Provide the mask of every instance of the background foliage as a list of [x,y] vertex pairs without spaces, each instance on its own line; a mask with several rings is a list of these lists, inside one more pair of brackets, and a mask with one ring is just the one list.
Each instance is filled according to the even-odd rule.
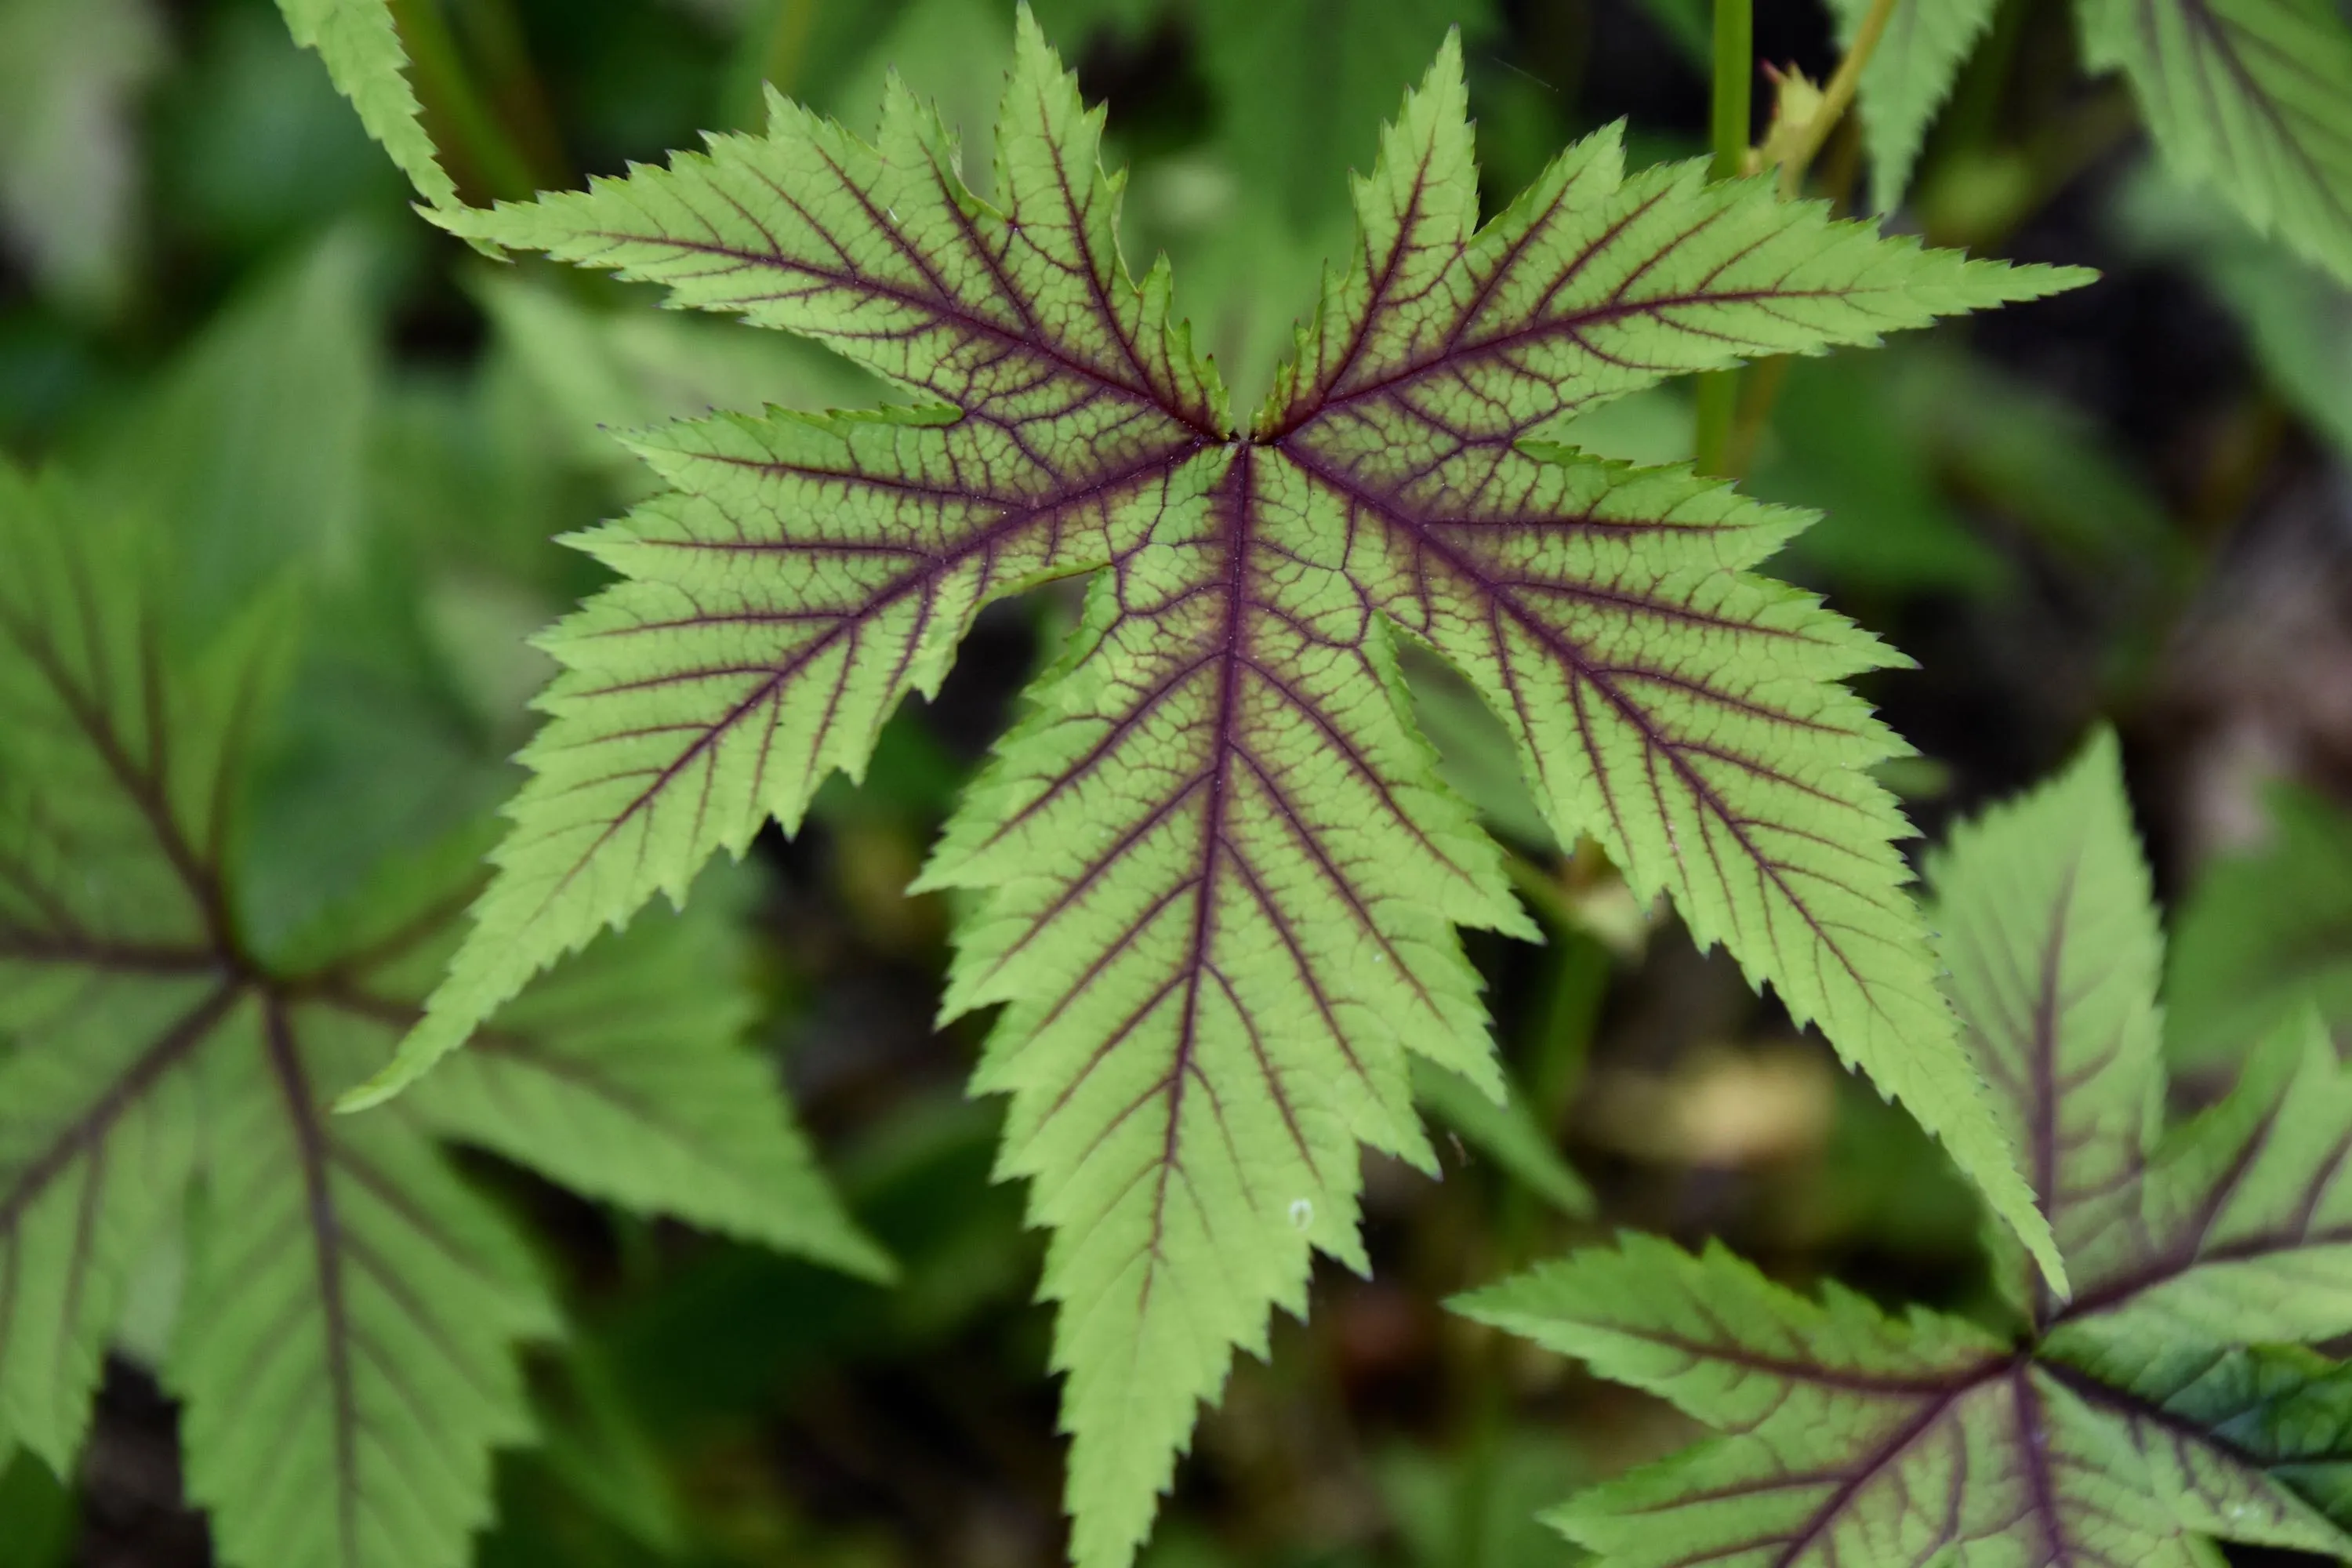
[[[247,880],[257,921],[290,931],[506,795],[543,662],[519,640],[597,583],[593,563],[545,542],[636,500],[649,479],[597,431],[708,407],[870,402],[858,374],[762,334],[654,311],[644,293],[533,263],[497,268],[410,216],[410,192],[266,0],[0,0],[0,442],[15,460],[70,462],[133,506],[169,497],[187,537],[182,609],[201,623],[292,556],[313,562],[334,627],[289,681],[286,747]],[[2211,1099],[2247,1045],[2305,997],[2352,1019],[2352,295],[2154,170],[2125,85],[2085,77],[2064,9],[2008,0],[1928,132],[1901,225],[1999,256],[2101,267],[2094,289],[1792,371],[1752,462],[1754,490],[1829,513],[1779,565],[1919,660],[1865,689],[1927,757],[1891,777],[1927,831],[2045,773],[2102,715],[2114,721],[2169,921],[2168,1041],[2179,1107]],[[750,926],[762,1011],[757,1026],[854,1211],[904,1269],[887,1290],[672,1223],[620,1216],[483,1155],[465,1170],[530,1236],[574,1331],[526,1363],[544,1446],[503,1458],[486,1564],[1023,1564],[1057,1562],[1061,1454],[1020,1193],[987,1183],[1000,1108],[962,1098],[978,1031],[929,1029],[946,962],[944,900],[900,894],[1016,690],[1076,610],[1050,593],[990,613],[939,698],[892,724],[865,791],[828,790],[799,840],[764,839]],[[1364,1195],[1373,1278],[1318,1274],[1309,1322],[1278,1321],[1271,1363],[1244,1361],[1161,1524],[1154,1564],[1491,1564],[1566,1562],[1533,1510],[1689,1436],[1669,1409],[1442,1312],[1444,1298],[1622,1224],[1729,1245],[1791,1284],[1833,1278],[1880,1301],[1965,1310],[1989,1291],[1973,1204],[1914,1131],[1599,867],[1549,842],[1493,730],[1433,675],[1417,691],[1452,776],[1519,852],[1517,874],[1550,942],[1474,942],[1527,1115],[1498,1124],[1457,1107],[1439,1183],[1376,1162]],[[1346,236],[1343,181],[1449,23],[1462,26],[1489,202],[1514,193],[1569,136],[1629,115],[1636,161],[1704,149],[1704,7],[1657,0],[1460,5],[1439,0],[1040,0],[1038,16],[1109,110],[1113,156],[1132,163],[1129,256],[1172,255],[1184,311],[1231,374],[1269,367]],[[401,0],[428,126],[468,198],[569,186],[753,118],[760,79],[863,126],[893,65],[961,127],[974,170],[1013,40],[1011,7],[992,0]],[[0,1479],[0,1564],[205,1563],[205,1526],[182,1500],[174,1410],[133,1332],[108,1369],[93,1441],[68,1479],[19,1455]],[[1578,434],[1598,449],[1659,461],[1688,451],[1688,399],[1674,387],[1598,414]],[[1813,0],[1764,3],[1758,52],[1825,74],[1839,25]],[[1824,179],[1867,201],[1850,131],[1824,153]]]

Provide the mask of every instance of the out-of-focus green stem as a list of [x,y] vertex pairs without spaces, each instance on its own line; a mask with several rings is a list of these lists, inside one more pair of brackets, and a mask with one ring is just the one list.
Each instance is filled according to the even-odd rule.
[[[1711,114],[1712,173],[1716,179],[1734,178],[1743,173],[1749,146],[1754,69],[1752,0],[1715,0],[1712,57],[1713,80]],[[1702,472],[1720,473],[1738,401],[1738,372],[1735,369],[1704,374],[1697,378],[1696,463]]]
[[1806,170],[1854,98],[1862,74],[1874,52],[1899,0],[1874,0],[1855,34],[1854,40],[1826,86],[1820,105],[1806,124],[1796,150],[1781,163],[1779,190],[1785,200],[1797,197]]
[[[1833,73],[1812,116],[1806,122],[1794,148],[1782,157],[1778,173],[1778,190],[1783,200],[1795,200],[1801,193],[1805,174],[1854,99],[1860,78],[1883,37],[1898,0],[1873,0],[1851,47]],[[1726,400],[1727,406],[1712,411],[1701,397],[1701,435],[1711,433],[1706,422],[1710,412],[1723,423],[1715,446],[1701,445],[1701,469],[1727,478],[1742,478],[1754,457],[1789,366],[1784,357],[1759,363],[1743,398],[1736,389]],[[1848,165],[1844,174],[1850,182],[1853,169]]]
[[1733,178],[1742,173],[1748,150],[1752,113],[1753,50],[1752,0],[1715,0],[1713,36],[1713,85],[1711,116],[1711,142],[1714,155],[1713,176],[1718,179]]
[[769,0],[764,17],[751,23],[729,91],[729,118],[740,127],[756,130],[765,121],[763,82],[788,95],[796,90],[819,7],[818,0]]
[[571,184],[573,177],[548,96],[533,65],[523,30],[510,0],[463,0],[456,8],[456,25],[478,68],[482,89],[491,109],[527,163],[534,187],[541,190],[560,189]]
[[452,158],[452,176],[468,198],[528,198],[538,187],[530,161],[473,82],[437,0],[390,0],[394,25],[410,59],[418,97],[429,124],[439,122],[443,153]]

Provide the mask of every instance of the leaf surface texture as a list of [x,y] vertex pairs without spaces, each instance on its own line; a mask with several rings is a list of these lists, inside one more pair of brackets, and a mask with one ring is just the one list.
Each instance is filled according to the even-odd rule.
[[1959,830],[1930,869],[1955,1003],[2065,1258],[2076,1294],[2063,1300],[2039,1279],[2012,1277],[2018,1327],[2010,1334],[1921,1309],[1899,1318],[1832,1284],[1812,1298],[1771,1281],[1717,1246],[1697,1256],[1646,1237],[1578,1254],[1465,1299],[1463,1310],[1662,1396],[1725,1435],[1572,1499],[1554,1521],[1612,1568],[2031,1562],[2057,1564],[2211,1564],[2213,1539],[2343,1556],[2352,1546],[2337,1522],[2347,1405],[2331,1363],[2294,1346],[2332,1339],[2352,1326],[2343,1128],[2352,1124],[2352,1079],[2306,1020],[2275,1034],[2223,1103],[2168,1132],[2158,1127],[2163,1079],[2155,980],[2163,960],[2147,870],[2133,835],[2114,739],[2104,736],[2060,779]]
[[653,921],[532,987],[484,1034],[461,1068],[373,1117],[333,1117],[331,1100],[386,1061],[444,962],[476,874],[476,839],[409,865],[301,934],[257,942],[239,896],[247,781],[290,654],[291,595],[268,594],[215,636],[182,636],[158,605],[168,574],[158,528],[131,525],[61,484],[0,474],[0,1447],[20,1442],[61,1472],[72,1465],[131,1272],[178,1231],[191,1262],[161,1374],[183,1402],[189,1492],[210,1510],[221,1560],[249,1568],[456,1568],[489,1512],[491,1450],[531,1436],[515,1349],[559,1331],[552,1300],[519,1234],[439,1152],[448,1140],[485,1146],[597,1195],[783,1247],[867,1275],[887,1267],[826,1193],[768,1074],[735,1045],[748,1015],[721,899],[691,918]]
[[2352,25],[2330,0],[2082,0],[2082,26],[2088,65],[2126,72],[2165,160],[2187,181],[2217,192],[2253,226],[2346,280],[2352,281]]
[[2057,1268],[1991,1107],[1958,1047],[1893,841],[1907,829],[1865,770],[1900,746],[1840,681],[1897,659],[1808,596],[1748,574],[1806,521],[1677,469],[1627,469],[1543,441],[1553,421],[1665,377],[1769,353],[1816,352],[2078,282],[2080,274],[1968,261],[1775,200],[1766,181],[1709,185],[1695,165],[1627,175],[1613,132],[1574,145],[1512,206],[1481,226],[1458,45],[1449,42],[1353,188],[1360,235],[1264,408],[1244,425],[1174,316],[1165,267],[1135,279],[1118,251],[1118,181],[1099,169],[1101,120],[1025,19],[994,140],[993,204],[971,195],[938,120],[894,86],[872,145],[778,99],[766,129],[579,192],[441,218],[461,235],[666,285],[672,301],[807,336],[909,392],[912,405],[862,413],[722,415],[630,437],[671,490],[577,542],[620,578],[543,640],[562,665],[474,929],[399,1061],[356,1099],[381,1100],[461,1043],[536,971],[776,820],[793,829],[830,773],[862,769],[880,725],[907,692],[933,693],[978,610],[1050,578],[1089,577],[1079,624],[950,823],[920,885],[970,892],[945,1010],[1001,1009],[974,1085],[1010,1097],[1002,1170],[1026,1177],[1050,1249],[1079,1563],[1125,1563],[1236,1347],[1263,1351],[1270,1305],[1302,1310],[1312,1252],[1365,1266],[1355,1226],[1361,1148],[1431,1163],[1412,1099],[1412,1056],[1501,1091],[1459,926],[1530,934],[1492,843],[1438,775],[1396,672],[1401,640],[1451,661],[1502,719],[1556,837],[1597,837],[1643,900],[1659,891],[1928,1124]]

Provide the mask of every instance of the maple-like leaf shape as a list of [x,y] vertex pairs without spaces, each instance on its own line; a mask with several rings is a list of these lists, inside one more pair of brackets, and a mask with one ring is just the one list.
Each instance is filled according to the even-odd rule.
[[557,1331],[555,1309],[521,1239],[436,1150],[447,1139],[491,1149],[588,1193],[772,1244],[871,1275],[886,1267],[824,1187],[764,1067],[735,1046],[749,1010],[724,913],[649,922],[518,997],[454,1071],[378,1115],[339,1119],[329,1102],[386,1061],[453,944],[456,918],[478,884],[479,836],[394,874],[351,909],[268,950],[251,938],[236,877],[247,760],[288,652],[289,595],[275,595],[201,649],[182,649],[152,589],[163,577],[149,531],[116,522],[56,484],[0,473],[0,1449],[20,1442],[61,1472],[70,1468],[130,1280],[184,1234],[188,1271],[162,1375],[183,1401],[189,1492],[210,1510],[220,1559],[241,1568],[456,1568],[489,1510],[490,1450],[531,1435],[514,1345]]
[[2253,226],[2347,281],[2352,281],[2352,24],[2332,0],[2078,0],[2087,65],[2126,73],[2164,159],[2188,181],[2216,191]]
[[1458,46],[1450,41],[1354,191],[1362,236],[1262,414],[1242,429],[1171,310],[1165,267],[1132,281],[1117,248],[1118,183],[1098,167],[1101,123],[1024,15],[996,142],[995,206],[970,194],[940,123],[893,85],[872,146],[779,99],[767,129],[577,193],[440,220],[466,236],[668,285],[673,301],[803,334],[913,390],[918,406],[869,413],[724,415],[632,438],[674,490],[578,542],[623,578],[544,639],[562,665],[474,932],[374,1100],[454,1047],[530,973],[777,819],[792,829],[830,771],[856,772],[903,694],[933,691],[978,608],[1048,578],[1094,574],[1079,626],[949,826],[923,885],[972,889],[945,1010],[1003,1007],[974,1086],[1011,1096],[1002,1169],[1027,1178],[1051,1247],[1078,1562],[1125,1563],[1235,1346],[1263,1350],[1270,1304],[1302,1310],[1313,1248],[1363,1267],[1355,1225],[1360,1145],[1430,1161],[1411,1099],[1409,1053],[1498,1089],[1463,924],[1531,934],[1487,841],[1412,726],[1394,658],[1400,634],[1451,659],[1506,720],[1560,842],[1594,833],[1642,897],[1669,889],[1701,942],[1720,942],[1926,1121],[2057,1267],[1943,1005],[1893,839],[1904,823],[1864,771],[1898,745],[1838,680],[1896,658],[1809,597],[1745,573],[1807,521],[1677,469],[1631,470],[1535,440],[1558,417],[1674,374],[1876,338],[1938,315],[2069,287],[2084,275],[1965,261],[1679,165],[1626,177],[1616,132],[1575,145],[1513,206],[1481,228]]
[[2160,1137],[2159,935],[2111,737],[2101,737],[2062,778],[1961,831],[1931,867],[1954,993],[1969,1039],[2027,1155],[2033,1193],[2064,1250],[2077,1295],[2063,1302],[2041,1281],[2008,1270],[2019,1321],[2008,1334],[1924,1310],[1898,1318],[1832,1285],[1816,1301],[1769,1281],[1717,1247],[1696,1257],[1645,1237],[1574,1256],[1465,1299],[1462,1309],[1661,1395],[1727,1435],[1572,1500],[1554,1519],[1612,1568],[1812,1568],[2008,1563],[2190,1568],[2215,1563],[2209,1538],[2352,1555],[2352,1540],[2321,1509],[2341,1512],[2352,1401],[2332,1363],[2293,1346],[2352,1332],[2352,1079],[2308,1017],[2269,1039],[2223,1104]]

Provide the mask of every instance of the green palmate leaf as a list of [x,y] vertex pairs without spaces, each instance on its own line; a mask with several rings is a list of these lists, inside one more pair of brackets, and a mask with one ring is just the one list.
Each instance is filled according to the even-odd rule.
[[2159,1137],[2163,1079],[2155,982],[2162,956],[2147,872],[2132,835],[2113,738],[2103,736],[2062,779],[1961,830],[1931,868],[1954,997],[2076,1285],[2071,1301],[2032,1283],[2013,1293],[2018,1321],[2004,1333],[1922,1310],[1899,1319],[1832,1285],[1816,1300],[1769,1281],[1718,1247],[1696,1257],[1647,1237],[1575,1256],[1465,1299],[1462,1309],[1664,1397],[1727,1435],[1581,1495],[1555,1518],[1612,1568],[1987,1563],[2210,1565],[2209,1537],[2346,1556],[2352,1541],[2339,1527],[2351,1404],[2331,1363],[2293,1346],[2352,1331],[2352,1182],[2345,1181],[2352,1079],[2307,1022],[2276,1035],[2221,1107]]
[[2255,226],[2347,280],[2352,280],[2352,26],[2330,0],[2082,0],[2081,19],[2088,64],[2126,72],[2165,159],[2188,181],[2216,191]]
[[121,524],[63,489],[0,476],[0,1446],[19,1441],[62,1472],[79,1447],[101,1361],[140,1259],[184,1224],[191,1263],[161,1371],[183,1401],[190,1493],[211,1510],[221,1560],[250,1568],[425,1568],[459,1563],[489,1508],[489,1450],[530,1436],[514,1346],[557,1331],[552,1304],[518,1236],[437,1152],[445,1139],[491,1148],[584,1190],[873,1273],[882,1263],[824,1192],[764,1069],[733,1047],[746,1016],[723,913],[649,923],[520,997],[456,1072],[381,1116],[334,1119],[327,1103],[386,1060],[446,955],[479,842],[412,866],[307,936],[270,946],[256,942],[241,892],[247,775],[289,651],[286,595],[268,598],[197,650],[183,647],[157,610],[161,529]]
[[444,208],[458,205],[457,192],[422,122],[420,105],[408,79],[408,58],[397,28],[392,0],[278,0],[295,42],[319,53],[338,91],[352,103],[364,127],[431,206]]
[[1101,121],[1025,18],[995,141],[994,205],[969,193],[937,121],[893,87],[873,147],[780,100],[768,129],[580,193],[444,219],[462,233],[669,285],[672,300],[803,334],[913,391],[919,405],[862,414],[726,416],[631,437],[674,491],[577,542],[623,578],[543,639],[562,665],[473,934],[373,1101],[452,1049],[536,970],[777,819],[793,828],[833,770],[858,771],[900,697],[935,689],[979,606],[1051,577],[1094,574],[1079,626],[950,826],[922,885],[972,889],[945,1010],[1003,1009],[974,1085],[1012,1097],[1002,1169],[1028,1178],[1050,1249],[1079,1562],[1125,1563],[1235,1346],[1263,1349],[1270,1304],[1302,1309],[1312,1251],[1363,1266],[1355,1224],[1361,1145],[1432,1164],[1411,1097],[1410,1056],[1499,1090],[1460,924],[1528,933],[1496,848],[1435,772],[1395,667],[1399,632],[1450,659],[1502,718],[1557,839],[1596,836],[1642,900],[1669,889],[1702,942],[1718,941],[1929,1123],[2056,1268],[2007,1146],[1958,1047],[1892,842],[1903,821],[1864,770],[1898,747],[1838,679],[1897,660],[1808,597],[1745,574],[1806,521],[1676,469],[1630,470],[1531,439],[1561,416],[1669,375],[1766,353],[1806,353],[2073,284],[2080,275],[1969,262],[1775,200],[1766,182],[1708,186],[1696,166],[1625,176],[1615,132],[1570,148],[1535,190],[1480,229],[1458,46],[1450,42],[1355,191],[1363,236],[1262,414],[1244,430],[1171,311],[1167,269],[1131,280],[1117,251],[1118,184],[1097,166]]
[[[1871,160],[1871,200],[1884,213],[1898,205],[1909,183],[1927,131],[1950,92],[1961,66],[1992,22],[1999,0],[1897,0],[1877,46],[1864,70],[1858,89],[1865,145]],[[1873,0],[1831,0],[1839,23],[1841,46],[1850,47]]]
[[2248,853],[2219,859],[2203,872],[2179,912],[2168,974],[2168,1037],[2183,1062],[2210,1062],[2243,1051],[2306,1005],[2317,1006],[2324,1019],[2339,1027],[2352,1021],[2352,820],[2334,803],[2298,790],[2279,786],[2269,795],[2272,837]]

